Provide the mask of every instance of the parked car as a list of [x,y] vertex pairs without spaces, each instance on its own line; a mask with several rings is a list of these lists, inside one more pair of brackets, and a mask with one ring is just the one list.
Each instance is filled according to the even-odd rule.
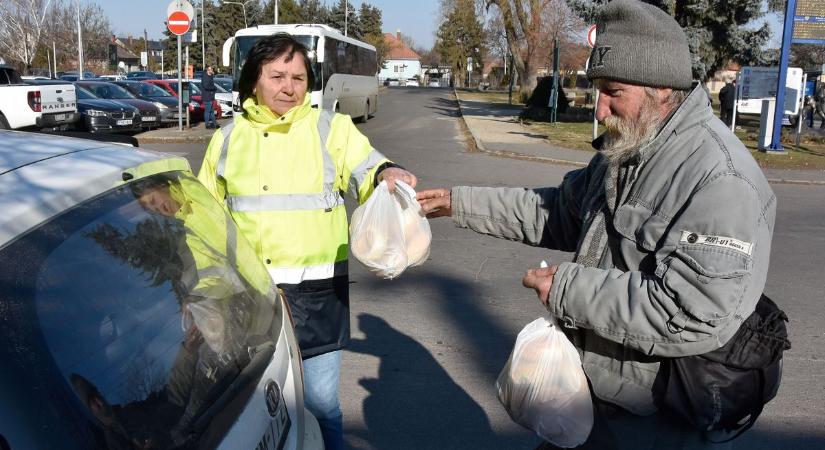
[[151,102],[139,99],[122,87],[110,82],[96,81],[79,81],[74,83],[92,92],[96,97],[105,99],[112,100],[132,106],[139,110],[141,124],[143,128],[148,129],[159,127],[161,118],[159,108]]
[[105,74],[100,76],[96,78],[108,81],[117,81],[126,79],[127,78],[123,75],[119,74]]
[[114,144],[49,135],[0,131],[0,192],[14,193],[0,197],[0,329],[0,354],[4,356],[0,390],[2,423],[0,449],[182,449],[195,448],[321,450],[323,446],[318,423],[304,407],[301,359],[288,307],[273,285],[267,271],[224,210],[192,174],[185,159]]
[[[192,121],[203,121],[204,113],[204,107],[200,92],[196,85],[195,87],[191,87],[189,109],[190,117]],[[146,80],[146,82],[152,83],[161,87],[177,97],[178,93],[178,83],[176,79],[167,79],[165,80]],[[215,110],[216,118],[222,118],[222,113],[220,105],[217,101],[213,101],[213,107]]]
[[[220,105],[221,111],[223,117],[230,117],[233,113],[233,96],[230,90],[228,93],[221,85],[216,82],[215,85],[216,89],[215,96],[215,101]],[[201,80],[191,80],[191,82],[197,86],[199,93],[202,91]]]
[[159,110],[161,124],[172,124],[178,122],[178,99],[173,95],[164,89],[154,84],[141,81],[133,81],[123,80],[114,82],[114,83],[124,88],[139,99],[152,102]]
[[216,76],[213,78],[216,84],[221,86],[226,91],[231,93],[233,90],[233,79],[230,77],[218,77]]
[[117,101],[104,99],[98,97],[88,90],[80,86],[76,86],[78,110],[81,114],[81,119],[78,123],[77,129],[88,131],[92,133],[136,133],[142,130],[141,117],[137,108]]
[[405,85],[405,86],[412,87],[419,87],[419,83],[417,79],[415,78],[410,78],[406,80]]
[[428,87],[440,87],[440,83],[439,79],[430,79],[430,81],[428,83]]
[[77,110],[75,89],[70,83],[60,82],[52,84],[44,80],[30,80],[24,81],[14,67],[0,65],[0,129],[68,128],[80,118]]
[[140,81],[138,80],[156,79],[160,78],[154,72],[148,71],[134,71],[126,74],[126,79],[131,80]]
[[399,80],[395,78],[386,78],[384,82],[384,86],[399,86],[400,84]]

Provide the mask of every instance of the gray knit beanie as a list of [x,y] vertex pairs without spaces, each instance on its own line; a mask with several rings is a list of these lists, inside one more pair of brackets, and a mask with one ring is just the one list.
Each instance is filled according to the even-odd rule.
[[604,78],[638,85],[689,90],[692,84],[691,57],[686,36],[677,22],[668,14],[655,6],[635,0],[613,0],[601,9],[597,23],[596,43],[590,57],[587,75],[589,80]]

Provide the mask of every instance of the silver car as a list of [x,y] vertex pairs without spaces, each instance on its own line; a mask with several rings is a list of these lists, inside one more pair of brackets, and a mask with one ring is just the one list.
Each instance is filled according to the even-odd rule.
[[123,145],[21,132],[0,132],[0,305],[0,399],[0,448],[118,449],[122,448],[323,449],[318,423],[304,407],[301,358],[287,304],[276,291],[266,271],[223,208],[191,174],[187,160]]

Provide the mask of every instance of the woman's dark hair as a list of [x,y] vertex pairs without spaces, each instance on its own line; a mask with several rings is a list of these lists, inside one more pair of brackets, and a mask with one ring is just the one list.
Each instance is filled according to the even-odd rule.
[[315,79],[307,48],[301,43],[288,34],[284,33],[279,33],[262,38],[252,46],[243,65],[238,83],[239,97],[241,105],[249,97],[254,96],[253,92],[261,73],[263,65],[286,55],[285,62],[290,62],[297,52],[303,58],[307,74],[308,90],[314,86]]

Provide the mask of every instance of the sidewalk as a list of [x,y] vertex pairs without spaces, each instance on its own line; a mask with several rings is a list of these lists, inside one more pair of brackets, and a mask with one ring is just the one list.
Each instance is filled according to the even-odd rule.
[[[151,143],[200,143],[207,144],[216,130],[205,128],[204,122],[199,122],[190,128],[186,128],[185,120],[183,126],[183,130],[179,131],[177,123],[171,127],[160,128],[136,134],[135,136],[140,144]],[[229,117],[216,120],[222,126],[229,123],[233,118]]]
[[[462,116],[479,150],[492,155],[582,167],[587,165],[596,151],[571,150],[552,145],[543,136],[535,133],[518,122],[517,115],[522,110],[520,106],[496,105],[483,102],[462,100],[456,92]],[[825,171],[808,170],[763,169],[769,181],[776,184],[788,184],[825,185]]]

